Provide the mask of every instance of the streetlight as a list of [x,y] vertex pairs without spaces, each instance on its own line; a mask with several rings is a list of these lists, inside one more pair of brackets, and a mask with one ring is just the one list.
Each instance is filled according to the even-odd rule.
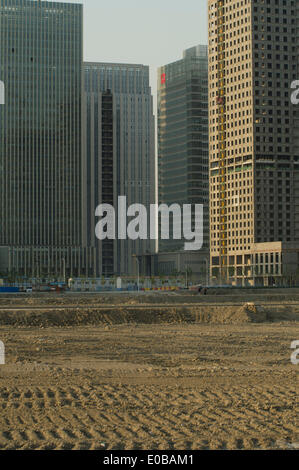
[[65,258],[62,258],[62,267],[63,281],[64,285],[66,282],[66,265]]
[[209,271],[209,258],[205,258],[206,270],[206,287],[210,286],[209,285],[209,278],[210,280]]
[[187,265],[185,266],[186,270],[185,272],[186,276],[186,289],[188,289],[188,266]]
[[140,269],[140,263],[137,255],[133,255],[133,259],[134,257],[137,263],[137,290],[139,294],[140,288],[139,290],[139,285]]

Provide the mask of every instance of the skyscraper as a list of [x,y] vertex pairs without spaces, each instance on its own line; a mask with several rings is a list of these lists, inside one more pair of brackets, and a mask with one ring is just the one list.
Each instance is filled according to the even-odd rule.
[[[200,45],[184,51],[183,59],[159,68],[158,73],[158,148],[159,204],[177,204],[204,204],[204,248],[208,249],[209,239],[209,223],[208,142],[208,65],[207,46]],[[159,243],[159,251],[172,251],[183,250],[184,240],[165,240],[161,239]]]
[[108,241],[100,242],[95,238],[95,227],[98,220],[95,216],[96,206],[107,202],[117,208],[119,196],[127,196],[127,206],[137,203],[142,204],[147,208],[155,202],[155,153],[153,104],[151,90],[149,83],[149,67],[141,65],[102,63],[84,63],[84,114],[83,134],[85,167],[84,171],[86,183],[85,194],[86,207],[85,214],[86,238],[88,246],[97,247],[94,264],[98,275],[125,274],[133,274],[136,270],[136,260],[133,255],[140,256],[154,251],[154,242],[150,240],[124,240],[117,239],[112,243]]
[[26,0],[0,0],[0,76],[5,84],[6,102],[0,109],[0,188],[1,194],[0,245],[9,249],[9,268],[25,275],[58,274],[62,267],[74,275],[81,267],[82,224],[82,189],[81,172],[82,164],[81,141],[82,50],[82,5],[66,3]]
[[210,189],[210,226],[211,274],[215,282],[229,282],[240,285],[278,285],[285,278],[294,276],[298,269],[299,213],[299,157],[297,108],[290,101],[290,83],[296,79],[298,62],[296,19],[298,2],[294,0],[268,0],[264,2],[253,0],[208,0],[209,26],[209,109]]

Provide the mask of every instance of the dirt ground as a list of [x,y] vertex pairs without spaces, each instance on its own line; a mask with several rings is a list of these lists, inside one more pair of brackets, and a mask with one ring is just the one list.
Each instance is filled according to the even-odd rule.
[[0,327],[0,338],[6,346],[6,365],[0,367],[0,449],[242,449],[294,449],[299,447],[298,392],[298,367],[291,364],[291,342],[299,338],[299,323],[294,318],[271,321],[264,317],[257,323],[251,321],[233,324],[215,324],[189,320],[184,321],[177,321],[148,324],[133,322],[114,324],[108,321],[97,325],[67,326],[30,326],[5,324],[4,319]]
[[94,448],[123,449],[170,449],[226,449],[270,448],[298,443],[297,371],[290,363],[290,342],[299,335],[299,327],[292,325],[209,326],[199,325],[159,326],[142,326],[116,326],[100,330],[93,327],[49,329],[42,331],[35,329],[19,329],[13,332],[10,328],[1,328],[0,333],[8,347],[7,365],[0,368],[0,449],[90,449]]

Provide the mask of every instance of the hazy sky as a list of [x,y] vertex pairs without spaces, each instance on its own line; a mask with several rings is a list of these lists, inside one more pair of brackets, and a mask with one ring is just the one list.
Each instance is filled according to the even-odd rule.
[[88,61],[98,61],[140,63],[151,66],[151,84],[154,94],[156,91],[156,73],[157,67],[181,58],[183,49],[199,44],[207,44],[207,0],[109,0],[105,1],[99,0],[74,0],[69,3],[84,3],[84,59]]

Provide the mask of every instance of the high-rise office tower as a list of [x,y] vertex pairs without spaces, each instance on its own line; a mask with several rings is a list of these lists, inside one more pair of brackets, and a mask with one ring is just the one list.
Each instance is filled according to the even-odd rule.
[[[158,73],[158,148],[159,204],[179,204],[182,208],[183,204],[204,204],[204,247],[208,249],[209,239],[209,176],[208,139],[208,48],[204,44],[185,50],[182,59],[159,68]],[[159,240],[159,250],[164,252],[182,250],[185,242],[184,240]]]
[[241,285],[273,285],[281,283],[286,278],[294,275],[298,267],[299,216],[299,157],[297,108],[291,102],[291,82],[297,78],[297,63],[298,59],[296,21],[298,0],[269,0],[265,1],[247,0],[208,0],[209,28],[209,127],[210,181],[210,230],[211,272],[214,282],[229,282]]
[[84,224],[87,228],[86,236],[88,246],[97,247],[94,263],[97,275],[124,275],[133,274],[137,267],[135,255],[139,256],[152,253],[156,243],[150,240],[137,240],[119,239],[117,232],[115,241],[97,241],[94,228],[99,220],[94,214],[98,205],[106,203],[110,204],[117,210],[119,196],[127,196],[127,207],[135,203],[144,205],[148,210],[155,201],[155,154],[153,104],[151,90],[149,83],[149,67],[141,65],[102,63],[84,63],[84,121],[83,132],[86,188],[84,197],[86,201],[85,220]]
[[[208,122],[208,48],[204,44],[185,50],[182,59],[164,66],[158,69],[158,150],[159,204],[179,204],[182,209],[183,204],[204,204],[204,247],[208,249],[209,237],[209,163]],[[184,240],[174,240],[170,232],[170,240],[159,239],[159,251],[175,251],[182,250],[185,242]]]
[[[184,251],[184,239],[175,240],[173,236],[178,222],[170,215],[170,240],[164,240],[160,220],[159,254],[156,258],[156,273],[169,275],[179,272],[192,273],[195,282],[207,283],[207,278],[209,234],[209,185],[208,178],[209,172],[208,155],[208,48],[204,45],[199,45],[184,51],[182,59],[159,68],[158,73],[158,174],[159,204],[178,205],[182,211],[183,204],[202,204],[204,208],[204,244],[201,250],[188,253]],[[194,214],[193,212],[192,224],[194,229]]]
[[81,262],[82,227],[81,136],[82,52],[82,5],[30,0],[0,0],[0,77],[5,84],[6,104],[0,107],[0,205],[0,245],[8,249],[9,269],[25,275],[43,275],[60,273],[61,269],[75,275],[79,273]]

